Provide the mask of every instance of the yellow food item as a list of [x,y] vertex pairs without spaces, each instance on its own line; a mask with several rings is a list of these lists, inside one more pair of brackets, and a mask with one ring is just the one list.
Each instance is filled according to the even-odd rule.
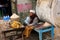
[[11,27],[14,28],[19,28],[23,25],[21,23],[17,21],[13,21],[11,24]]

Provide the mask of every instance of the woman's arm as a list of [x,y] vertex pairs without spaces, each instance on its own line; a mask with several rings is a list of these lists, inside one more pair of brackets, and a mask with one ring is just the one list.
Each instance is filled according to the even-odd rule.
[[24,22],[28,25],[29,25],[30,20],[30,16],[29,18],[28,16]]

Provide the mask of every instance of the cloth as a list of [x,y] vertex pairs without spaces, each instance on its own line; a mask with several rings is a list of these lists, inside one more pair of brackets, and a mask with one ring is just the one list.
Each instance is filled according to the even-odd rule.
[[31,10],[29,11],[35,14],[35,11],[33,10]]
[[27,39],[28,36],[29,37],[30,34],[33,28],[33,26],[29,26],[31,25],[27,26],[26,27],[23,33]]
[[[24,22],[28,25],[30,25],[30,19],[31,20],[29,16],[28,16]],[[37,17],[35,17],[32,23],[31,24],[32,25],[34,25],[39,22],[38,21]]]
[[25,25],[27,25],[24,31],[24,34],[26,38],[29,37],[30,34],[34,26],[34,25],[38,23],[38,18],[36,17],[34,18],[32,23],[30,23],[31,19],[29,16],[27,16],[25,21],[24,22]]

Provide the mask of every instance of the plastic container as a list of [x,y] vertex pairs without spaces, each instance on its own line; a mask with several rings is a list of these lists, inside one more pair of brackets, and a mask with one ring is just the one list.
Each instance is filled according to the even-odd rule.
[[8,16],[4,16],[3,19],[5,21],[9,21],[10,19],[10,17]]

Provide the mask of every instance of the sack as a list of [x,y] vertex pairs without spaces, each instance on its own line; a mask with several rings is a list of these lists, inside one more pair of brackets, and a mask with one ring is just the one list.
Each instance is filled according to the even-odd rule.
[[52,0],[51,1],[49,0],[41,0],[39,6],[37,2],[36,9],[36,13],[40,20],[42,20],[48,22],[52,24],[54,24],[53,12],[52,8],[49,7],[53,5],[52,2]]
[[20,19],[18,15],[14,13],[12,13],[14,14],[10,17],[11,21],[20,21]]

